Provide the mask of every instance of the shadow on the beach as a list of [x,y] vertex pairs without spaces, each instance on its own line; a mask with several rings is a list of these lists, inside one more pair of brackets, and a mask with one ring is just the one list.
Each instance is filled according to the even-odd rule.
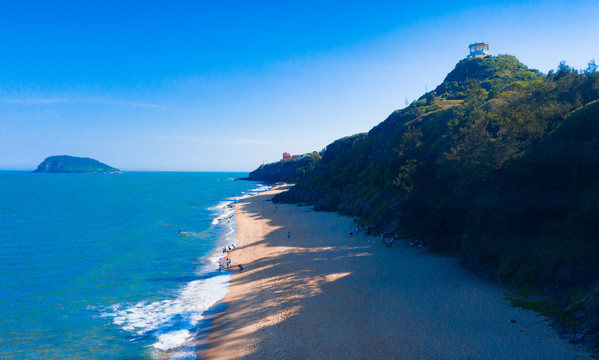
[[[385,260],[374,258],[373,246],[362,235],[349,237],[347,231],[351,225],[351,219],[332,213],[315,213],[311,211],[299,211],[295,205],[278,204],[277,210],[265,217],[259,211],[267,197],[256,196],[251,203],[239,203],[239,210],[244,212],[254,221],[266,221],[274,230],[263,238],[248,245],[238,246],[235,251],[246,251],[257,246],[274,247],[284,246],[292,248],[275,256],[264,256],[250,264],[243,264],[245,276],[232,278],[231,286],[260,281],[259,290],[229,298],[227,305],[227,313],[211,331],[212,337],[217,339],[226,336],[228,345],[233,347],[243,338],[249,336],[260,340],[252,349],[249,358],[262,359],[277,357],[288,358],[367,358],[376,353],[376,357],[391,356],[397,353],[396,345],[386,339],[370,345],[371,333],[364,342],[358,341],[366,328],[372,330],[373,313],[390,304],[383,291],[373,292],[371,286],[363,286],[363,280],[355,281],[351,278],[357,268],[375,283],[384,286],[382,278],[389,275],[377,271],[393,271],[383,266],[369,266],[372,262]],[[241,332],[237,338],[228,332],[239,324],[252,324],[256,323],[268,324],[258,327],[253,333]],[[392,319],[377,319],[381,322],[380,330],[374,330],[383,338],[395,338],[384,333],[391,327]],[[322,239],[312,240],[323,235],[331,237],[329,244],[323,244]],[[279,220],[289,216],[294,216],[293,221]],[[285,339],[283,343],[276,343],[275,339]],[[331,223],[339,225],[331,230]],[[369,241],[379,241],[372,236]]]
[[[226,350],[246,345],[244,359],[464,359],[522,359],[555,358],[555,354],[563,355],[572,351],[538,317],[508,306],[497,286],[460,268],[452,258],[428,254],[422,249],[410,248],[407,243],[400,242],[387,249],[378,237],[349,236],[348,229],[352,224],[351,219],[332,213],[301,211],[294,205],[279,204],[275,206],[266,201],[268,195],[258,195],[249,202],[239,202],[239,209],[254,221],[267,222],[273,231],[247,245],[238,246],[235,251],[248,251],[266,248],[271,250],[252,263],[244,264],[243,275],[231,278],[231,286],[249,284],[253,291],[246,293],[234,293],[227,297],[227,310],[217,315],[218,319],[211,330],[211,339],[226,339],[226,344],[219,344],[219,358],[235,359],[234,353]],[[285,251],[275,251],[282,246],[288,247]]]

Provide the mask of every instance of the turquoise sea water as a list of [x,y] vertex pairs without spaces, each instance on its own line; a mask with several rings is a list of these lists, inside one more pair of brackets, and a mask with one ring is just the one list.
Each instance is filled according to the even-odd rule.
[[193,358],[193,346],[189,341],[201,328],[202,313],[225,295],[229,275],[216,272],[219,249],[234,242],[234,220],[230,202],[248,192],[260,190],[260,184],[233,179],[247,175],[242,173],[178,173],[138,172],[118,174],[41,174],[0,171],[0,359],[74,359],[81,358],[104,359],[157,358]]

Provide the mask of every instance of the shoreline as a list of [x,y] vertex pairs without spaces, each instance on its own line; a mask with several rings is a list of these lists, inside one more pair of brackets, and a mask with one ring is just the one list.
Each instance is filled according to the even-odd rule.
[[401,240],[388,249],[376,236],[347,236],[352,219],[335,213],[314,212],[311,207],[271,203],[270,199],[274,193],[283,191],[291,185],[280,185],[270,190],[241,200],[235,204],[238,239],[236,249],[229,254],[234,267],[242,263],[244,271],[232,270],[229,290],[218,306],[226,306],[212,316],[205,345],[195,353],[202,359],[274,358],[387,358],[410,359],[487,359],[586,358],[588,354],[559,337],[547,320],[533,312],[513,307],[504,298],[504,289],[477,276],[458,266],[454,259],[426,253],[424,249],[411,247]]
[[[201,290],[197,288],[193,293],[202,293],[200,302],[207,300],[211,305],[203,309],[195,308],[193,317],[199,316],[197,320],[189,320],[194,323],[188,328],[184,328],[158,336],[156,343],[149,345],[152,349],[154,358],[165,359],[202,358],[202,354],[206,351],[212,320],[217,313],[224,310],[226,305],[222,300],[228,291],[229,279],[221,282],[215,287],[207,288],[205,283],[200,286]],[[206,282],[225,276],[230,279],[232,271],[226,270],[218,271],[219,260],[225,258],[224,250],[237,242],[237,230],[235,204],[241,200],[268,190],[270,186],[262,184],[256,188],[241,193],[241,195],[226,198],[215,205],[206,208],[213,213],[211,225],[220,227],[219,236],[214,248],[206,253],[200,258],[200,262],[205,263],[197,269],[193,280],[187,283],[187,287],[198,280]],[[193,232],[176,231],[183,236],[193,235]]]

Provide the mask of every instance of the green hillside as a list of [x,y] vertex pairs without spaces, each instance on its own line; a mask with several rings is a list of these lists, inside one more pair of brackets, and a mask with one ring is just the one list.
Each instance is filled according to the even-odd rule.
[[259,168],[251,172],[244,180],[263,181],[268,183],[285,182],[294,183],[305,176],[317,166],[321,159],[320,153],[316,152],[299,155],[295,155],[277,162],[270,163],[261,165]]
[[120,170],[109,166],[94,159],[62,155],[60,156],[52,156],[45,159],[37,168],[34,172],[61,173],[119,173]]
[[[577,301],[599,281],[599,171],[599,74],[593,61],[585,71],[578,71],[561,63],[557,70],[546,75],[529,69],[510,55],[460,61],[439,86],[404,109],[396,111],[368,133],[338,140],[322,151],[322,161],[289,191],[277,197],[277,201],[311,203],[318,209],[357,215],[363,223],[373,224],[383,231],[394,231],[402,236],[421,239],[435,251],[459,255],[463,264],[504,282],[531,289],[547,295],[563,309]],[[586,335],[577,338],[590,340],[599,329],[599,315],[596,322],[585,327]]]

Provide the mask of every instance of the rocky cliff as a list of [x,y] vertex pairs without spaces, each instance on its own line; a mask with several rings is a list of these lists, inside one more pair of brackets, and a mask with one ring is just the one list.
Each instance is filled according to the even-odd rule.
[[[366,134],[341,139],[329,145],[322,154],[322,160],[289,191],[275,197],[275,201],[308,203],[320,210],[334,211],[357,216],[362,223],[375,225],[379,230],[421,240],[435,251],[456,254],[464,265],[505,283],[537,292],[546,297],[552,311],[546,313],[562,323],[564,309],[582,309],[569,317],[575,325],[566,325],[564,329],[577,328],[585,314],[596,314],[598,296],[585,297],[599,280],[599,200],[599,73],[593,60],[586,70],[576,70],[561,62],[556,71],[545,74],[529,69],[511,55],[462,60],[441,84],[404,109],[396,111]],[[592,320],[577,331],[573,339],[599,347],[596,341],[599,325],[595,317],[589,316]]]

